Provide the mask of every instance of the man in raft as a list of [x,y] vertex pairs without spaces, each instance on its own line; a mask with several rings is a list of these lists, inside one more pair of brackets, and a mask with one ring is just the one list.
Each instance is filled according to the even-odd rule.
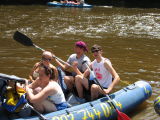
[[[102,54],[102,50],[101,46],[97,45],[93,45],[91,49],[91,53],[92,51],[94,58],[95,56],[95,60],[91,63],[90,68],[93,69],[94,74],[96,77],[96,78],[104,89],[104,90],[101,89],[99,85],[95,84],[96,83],[92,80],[89,80],[82,78],[79,77],[77,84],[78,87],[76,88],[80,88],[77,90],[80,98],[83,98],[83,89],[80,89],[85,87],[87,89],[91,91],[91,100],[93,100],[103,95],[109,94],[117,83],[119,82],[120,78],[116,71],[115,70],[112,66],[112,65],[109,59],[103,57]],[[85,73],[84,76],[86,76],[85,74],[89,74],[89,70],[88,69]],[[81,84],[84,83],[86,84]]]
[[[64,82],[63,82],[69,91],[71,91],[75,93],[77,93],[74,91],[76,91],[75,87],[77,88],[76,84],[78,79],[80,78],[78,77],[82,78],[84,72],[88,69],[87,68],[83,63],[83,61],[87,61],[87,64],[90,64],[90,60],[85,54],[85,52],[88,52],[87,46],[85,42],[81,41],[79,41],[75,43],[74,49],[75,53],[69,56],[68,61],[67,59],[67,63],[69,63],[72,67],[73,71],[67,75],[65,76],[64,77]],[[62,68],[62,70],[66,71],[66,70],[71,67],[65,64],[62,64],[62,63],[55,59],[56,63]],[[81,99],[82,104],[84,102],[86,101],[83,99]],[[83,78],[87,80],[88,79],[84,78],[88,76],[84,76]],[[83,83],[85,87],[85,85],[87,83]]]
[[42,57],[40,61],[35,64],[29,76],[29,81],[32,82],[38,77],[39,77],[39,75],[37,71],[38,69],[37,68],[44,66],[51,70],[52,74],[51,76],[53,80],[54,77],[54,81],[58,82],[58,73],[57,68],[53,65],[51,63],[52,57],[53,59],[52,53],[48,51],[44,51],[42,54]]

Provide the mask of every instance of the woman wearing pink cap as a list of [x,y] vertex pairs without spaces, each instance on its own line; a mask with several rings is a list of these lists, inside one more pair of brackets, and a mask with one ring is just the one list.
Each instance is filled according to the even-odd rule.
[[[80,85],[76,84],[78,83],[78,79],[83,77],[83,73],[85,72],[87,68],[83,63],[83,61],[85,61],[89,64],[90,64],[90,60],[85,54],[85,52],[88,52],[87,46],[85,42],[81,41],[79,41],[75,43],[75,45],[74,49],[75,53],[69,56],[68,61],[67,59],[67,63],[68,63],[72,66],[73,70],[73,72],[71,72],[71,74],[67,76],[68,75],[64,76],[64,82],[68,90],[74,91],[73,90],[74,86],[76,86],[76,88]],[[62,64],[62,63],[55,59],[56,62],[64,71],[68,69],[71,66],[65,65],[67,64]],[[76,89],[79,90],[79,89],[80,88]],[[81,83],[84,84],[86,83]],[[84,77],[86,77],[85,75]]]

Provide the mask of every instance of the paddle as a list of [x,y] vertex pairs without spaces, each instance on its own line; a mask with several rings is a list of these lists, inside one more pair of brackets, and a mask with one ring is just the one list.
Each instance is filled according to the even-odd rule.
[[[34,44],[30,38],[18,31],[17,30],[14,34],[13,39],[25,46],[31,46],[36,48],[44,52],[45,50],[41,48],[35,44]],[[71,66],[71,65],[57,57],[58,56],[53,55],[53,59],[54,58],[63,63],[69,66]]]
[[[115,104],[111,98],[110,99],[109,95],[106,95],[109,100],[110,100],[112,105],[116,111],[118,116],[117,120],[131,120],[125,113],[121,112],[117,109]],[[90,71],[90,75],[91,73],[95,81],[100,87],[103,91],[104,89],[96,78],[96,77],[93,72],[93,70],[92,72],[89,66],[86,62],[87,61],[83,61],[82,65],[83,64],[85,64],[89,70]]]

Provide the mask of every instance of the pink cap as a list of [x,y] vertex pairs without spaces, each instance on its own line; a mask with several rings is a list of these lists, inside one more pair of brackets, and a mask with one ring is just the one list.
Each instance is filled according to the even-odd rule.
[[83,50],[88,52],[87,46],[85,42],[81,41],[77,41],[75,44],[75,46],[77,46],[81,48],[83,48],[85,49]]

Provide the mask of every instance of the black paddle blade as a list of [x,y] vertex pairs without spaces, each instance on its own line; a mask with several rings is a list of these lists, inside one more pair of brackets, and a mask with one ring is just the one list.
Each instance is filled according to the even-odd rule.
[[22,44],[26,46],[33,46],[33,43],[31,39],[25,35],[18,31],[17,30],[14,34],[13,39]]

